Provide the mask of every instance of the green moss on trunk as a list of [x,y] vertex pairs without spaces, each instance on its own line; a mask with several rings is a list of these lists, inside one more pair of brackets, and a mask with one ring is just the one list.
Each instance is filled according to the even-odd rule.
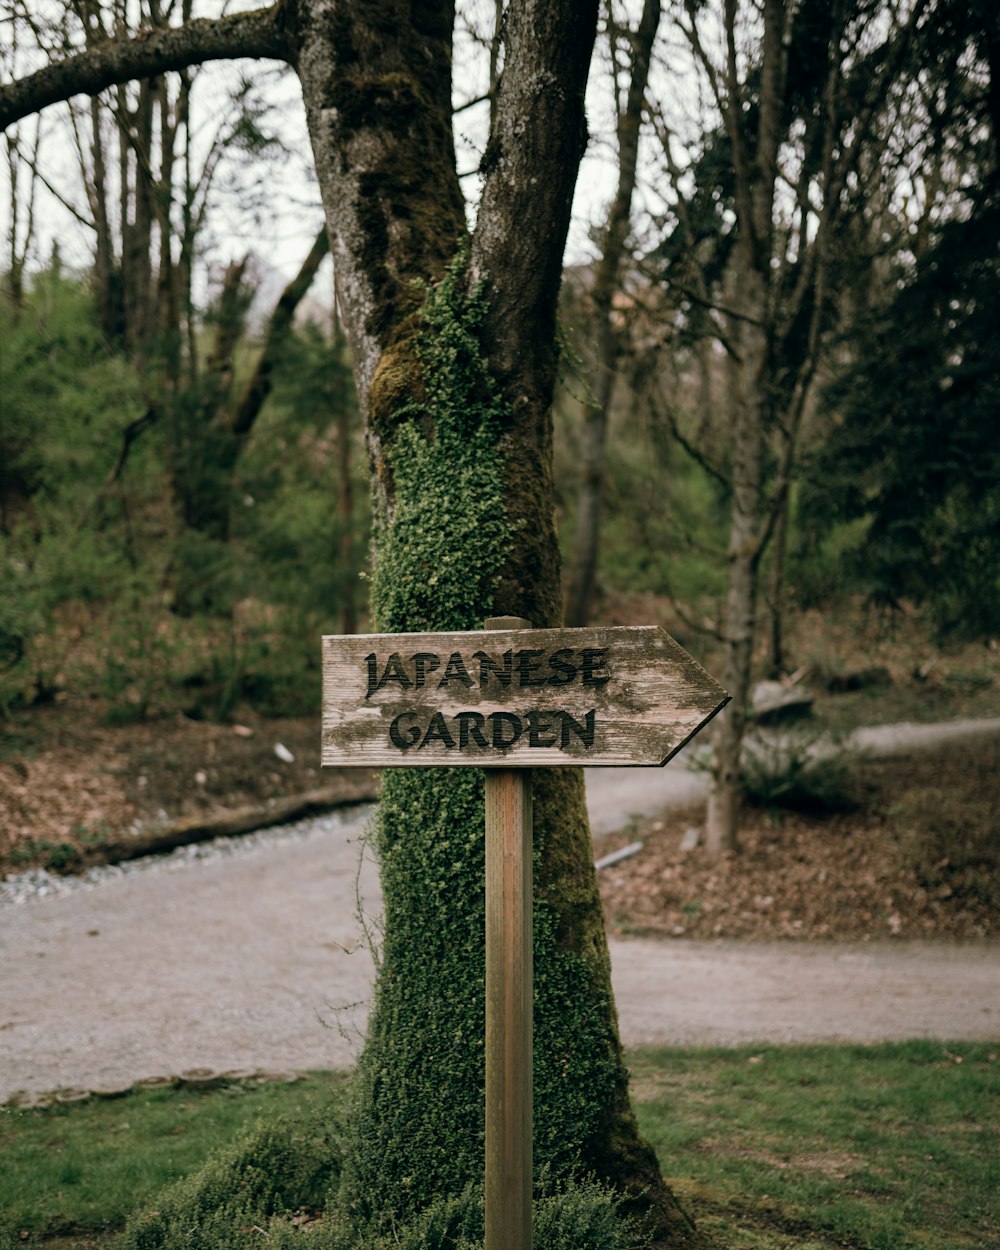
[[[375,834],[385,903],[385,933],[368,1039],[361,1061],[353,1128],[337,1198],[358,1228],[372,1234],[402,1226],[439,1199],[451,1199],[482,1180],[484,1165],[485,999],[484,804],[481,771],[387,769]],[[520,534],[504,506],[510,492],[510,466],[502,450],[509,419],[479,348],[478,333],[486,310],[479,290],[467,290],[461,255],[414,323],[408,398],[401,408],[371,414],[379,429],[386,481],[377,511],[378,560],[372,586],[377,629],[388,632],[480,628],[484,618],[508,606],[494,601],[499,574]],[[639,1137],[630,1108],[610,984],[610,972],[580,770],[538,770],[536,778],[534,943],[535,989],[535,1166],[555,1182],[592,1172],[633,1192],[661,1183],[654,1154]],[[383,391],[400,396],[401,385]]]

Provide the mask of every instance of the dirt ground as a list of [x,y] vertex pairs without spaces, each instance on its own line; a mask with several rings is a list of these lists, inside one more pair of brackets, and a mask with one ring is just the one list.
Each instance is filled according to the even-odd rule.
[[32,710],[8,727],[0,759],[0,874],[34,864],[72,867],[87,851],[109,840],[117,840],[188,818],[260,806],[282,796],[306,792],[332,783],[331,770],[319,771],[319,722],[313,717],[266,721],[247,710],[229,725],[195,721],[181,715],[123,726],[107,726],[90,706],[65,704]]
[[682,850],[684,835],[703,821],[703,805],[672,810],[656,820],[597,840],[598,856],[640,839],[642,851],[599,874],[609,930],[615,934],[760,941],[775,939],[866,941],[886,938],[968,940],[1000,936],[1000,739],[993,737],[861,763],[842,797],[849,811],[800,812],[757,806],[747,808],[739,853],[714,857],[699,846]]

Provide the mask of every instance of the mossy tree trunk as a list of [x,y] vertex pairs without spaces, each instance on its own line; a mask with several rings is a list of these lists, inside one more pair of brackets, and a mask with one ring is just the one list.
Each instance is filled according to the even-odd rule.
[[[573,186],[586,139],[583,98],[596,20],[596,4],[517,3],[507,11],[504,70],[496,94],[478,223],[469,239],[454,161],[450,98],[451,4],[420,5],[312,6],[299,31],[299,67],[368,436],[376,493],[375,618],[379,631],[475,628],[493,612],[523,616],[539,626],[559,625],[561,613],[551,456],[556,304]],[[483,798],[480,774],[399,769],[386,774],[377,832],[386,914],[378,984],[361,1072],[355,1143],[345,1165],[342,1196],[361,1223],[404,1220],[429,1202],[481,1178],[483,1165],[484,1002]],[[535,1028],[535,1156],[557,1177],[588,1170],[631,1193],[631,1205],[652,1216],[656,1244],[694,1244],[694,1233],[663,1182],[653,1151],[640,1139],[628,1100],[580,772],[546,770],[536,773]]]

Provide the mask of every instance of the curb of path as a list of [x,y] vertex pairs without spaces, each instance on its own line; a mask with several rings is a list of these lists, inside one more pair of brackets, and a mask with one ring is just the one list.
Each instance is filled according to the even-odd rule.
[[[126,839],[107,840],[89,847],[79,860],[64,869],[62,875],[78,875],[93,867],[117,864],[148,856],[167,854],[179,848],[227,836],[237,836],[377,799],[381,772],[374,769],[356,769],[350,777],[341,777],[336,784],[268,801],[267,804],[220,812],[210,816],[185,817]],[[928,749],[966,739],[1000,734],[1000,717],[925,724],[906,723],[861,728],[851,735],[848,745],[879,758]]]
[[77,1104],[95,1099],[110,1101],[144,1090],[187,1088],[201,1090],[237,1085],[252,1086],[267,1084],[291,1084],[307,1078],[308,1072],[241,1069],[218,1071],[208,1068],[195,1068],[173,1075],[148,1077],[132,1083],[119,1085],[110,1083],[94,1088],[62,1087],[50,1092],[34,1093],[15,1091],[3,1105],[23,1110],[34,1110],[60,1105]]

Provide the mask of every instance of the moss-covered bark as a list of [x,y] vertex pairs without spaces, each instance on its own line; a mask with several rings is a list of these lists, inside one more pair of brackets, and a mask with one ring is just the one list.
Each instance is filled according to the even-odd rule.
[[[362,1228],[401,1227],[436,1200],[460,1194],[484,1169],[484,817],[482,775],[477,771],[392,769],[385,776],[376,833],[385,908],[384,942],[367,1044],[360,1062],[358,1101],[338,1199]],[[461,257],[418,318],[413,350],[421,376],[409,402],[385,423],[381,448],[391,480],[390,504],[380,508],[372,602],[379,631],[476,629],[496,607],[500,575],[521,535],[506,506],[516,500],[522,525],[541,528],[540,511],[551,507],[551,494],[530,490],[538,475],[512,476],[504,433],[511,416],[481,355],[479,338],[488,308],[479,287],[469,292]],[[663,1185],[653,1152],[639,1137],[630,1106],[610,982],[610,969],[580,772],[567,769],[536,772],[534,947],[535,979],[535,1163],[540,1172],[557,1179],[593,1173],[631,1194],[630,1207],[656,1217],[657,1231],[681,1245],[690,1228]]]
[[[583,99],[597,4],[562,5],[522,0],[507,13],[505,70],[495,106],[481,206],[468,257],[439,282],[466,235],[450,132],[450,5],[411,6],[389,0],[367,7],[298,0],[301,76],[369,439],[377,513],[373,608],[379,631],[476,629],[492,613],[519,615],[542,627],[561,623],[560,578],[554,514],[551,405],[556,363],[555,324],[561,261],[576,168],[586,140]],[[477,773],[393,769],[386,776],[376,832],[386,912],[385,935],[368,1040],[360,1062],[358,1102],[337,1199],[361,1228],[398,1226],[441,1196],[455,1196],[482,1177],[484,1145],[484,891],[482,782]],[[535,1159],[556,1178],[589,1171],[632,1194],[635,1206],[651,1216],[651,1244],[693,1245],[691,1229],[663,1184],[653,1152],[639,1137],[628,1101],[580,773],[545,771],[536,782],[535,1021]]]

